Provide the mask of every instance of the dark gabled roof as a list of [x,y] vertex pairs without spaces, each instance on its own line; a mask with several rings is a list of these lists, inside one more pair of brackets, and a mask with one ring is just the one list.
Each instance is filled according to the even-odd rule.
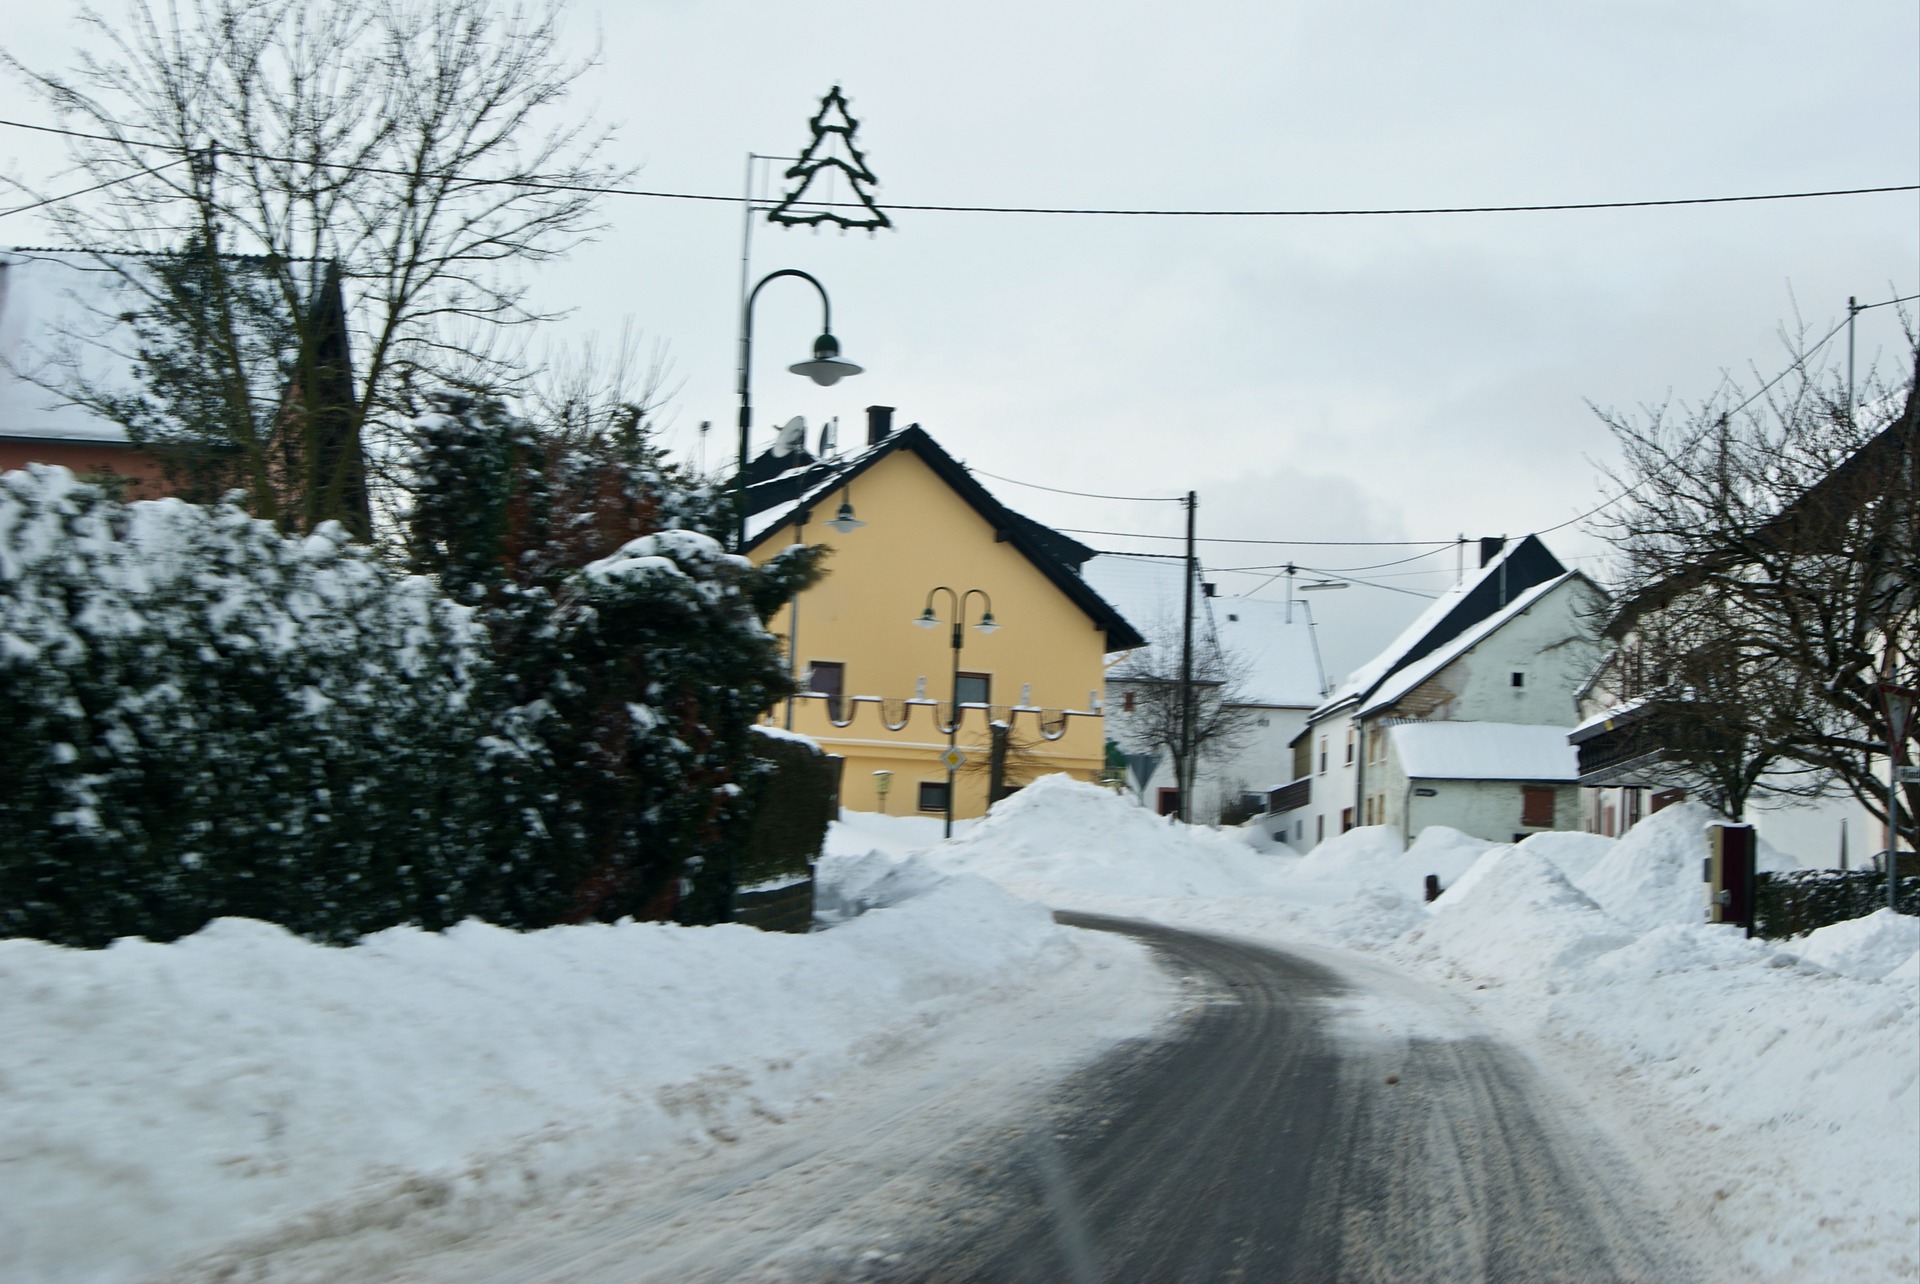
[[[1079,567],[1094,554],[1092,549],[1006,507],[979,484],[965,467],[951,457],[922,427],[914,425],[889,435],[883,441],[844,461],[814,465],[748,486],[748,515],[789,507],[797,511],[805,497],[850,483],[887,456],[899,450],[911,451],[991,526],[998,542],[1010,543],[1105,632],[1107,652],[1127,650],[1146,645],[1144,637],[1078,575]],[[791,520],[792,512],[783,512],[747,539],[748,551],[758,547]]]
[[1470,585],[1442,596],[1380,654],[1356,671],[1311,715],[1315,718],[1350,703],[1367,701],[1393,675],[1440,649],[1479,623],[1499,613],[1530,589],[1566,575],[1566,569],[1536,536],[1529,534],[1481,568]]

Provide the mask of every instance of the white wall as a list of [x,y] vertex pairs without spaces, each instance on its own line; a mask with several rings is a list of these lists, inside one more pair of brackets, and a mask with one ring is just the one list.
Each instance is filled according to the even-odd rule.
[[[1290,782],[1292,773],[1290,742],[1305,724],[1308,708],[1254,706],[1250,709],[1251,723],[1234,749],[1222,754],[1204,754],[1195,780],[1193,815],[1197,822],[1213,823],[1223,806],[1234,801],[1240,789],[1263,792]],[[1156,770],[1144,789],[1136,792],[1130,777],[1127,798],[1150,809],[1156,809],[1160,788],[1176,788],[1171,757],[1162,750]],[[1124,749],[1132,750],[1124,704],[1124,684],[1109,684],[1106,709],[1109,736]]]
[[[1456,721],[1479,721],[1574,727],[1580,721],[1576,694],[1590,676],[1599,656],[1589,616],[1594,592],[1582,581],[1575,579],[1563,583],[1440,670],[1435,679],[1456,695],[1447,708],[1430,715]],[[1512,674],[1521,673],[1523,686],[1512,686]]]

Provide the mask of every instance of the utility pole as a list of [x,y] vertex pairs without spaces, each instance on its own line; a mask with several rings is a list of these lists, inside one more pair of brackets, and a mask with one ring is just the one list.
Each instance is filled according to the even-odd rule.
[[1855,341],[1856,319],[1860,309],[1855,296],[1850,296],[1848,301],[1847,380],[1846,418],[1848,428],[1852,430],[1855,420]]
[[1179,789],[1179,817],[1183,823],[1191,823],[1191,789],[1194,776],[1194,715],[1192,681],[1193,671],[1192,643],[1195,581],[1198,575],[1195,537],[1197,494],[1189,490],[1184,499],[1187,514],[1184,577],[1183,642],[1182,646],[1180,739],[1182,750],[1176,784]]

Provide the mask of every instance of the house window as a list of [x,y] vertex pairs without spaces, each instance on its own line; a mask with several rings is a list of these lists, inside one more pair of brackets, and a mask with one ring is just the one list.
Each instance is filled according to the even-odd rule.
[[918,807],[919,811],[944,813],[947,809],[949,785],[945,782],[937,782],[921,781],[919,785]]
[[1549,828],[1553,826],[1555,817],[1555,789],[1551,787],[1533,786],[1522,786],[1522,809],[1521,824],[1525,826]]
[[1316,845],[1320,842],[1324,841],[1325,821],[1325,816],[1321,815],[1316,818]]
[[1136,693],[1130,690],[1123,693],[1122,704],[1122,711],[1126,713],[1131,713],[1135,711],[1136,703]]
[[1351,765],[1355,759],[1355,731],[1350,726],[1347,730],[1346,740],[1345,763]]
[[955,689],[956,701],[960,704],[986,705],[990,703],[990,675],[979,673],[963,673],[958,674]]
[[831,718],[837,721],[844,719],[844,696],[845,692],[844,663],[837,662],[814,661],[810,664],[807,686],[808,691],[825,695],[828,711]]
[[1354,811],[1352,807],[1342,808],[1341,823],[1341,832],[1346,833],[1354,828]]
[[1320,740],[1319,755],[1319,773],[1325,775],[1328,769],[1328,745],[1326,736],[1322,736]]
[[1625,826],[1630,829],[1642,819],[1642,807],[1641,790],[1637,787],[1629,787],[1623,790],[1625,806]]
[[1180,794],[1178,788],[1168,788],[1164,787],[1158,790],[1157,805],[1157,814],[1161,816],[1176,816],[1180,809]]
[[1525,673],[1517,670],[1510,673],[1510,684],[1514,689],[1523,688],[1525,684]]

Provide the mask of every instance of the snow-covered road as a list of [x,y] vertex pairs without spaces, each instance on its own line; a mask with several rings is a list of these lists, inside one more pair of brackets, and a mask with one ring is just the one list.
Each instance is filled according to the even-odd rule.
[[[1576,1102],[1561,1122],[1616,1154],[1706,1280],[1912,1279],[1920,1269],[1920,922],[1883,914],[1790,942],[1760,943],[1698,924],[1699,809],[1669,808],[1620,842],[1564,833],[1499,847],[1431,829],[1408,852],[1385,831],[1355,830],[1304,858],[1223,833],[1172,826],[1099,790],[1042,780],[948,843],[918,819],[847,816],[823,872],[852,921],[806,938],[631,923],[517,935],[471,923],[442,935],[395,930],[348,949],[317,948],[264,925],[228,920],[171,946],[131,941],[97,953],[0,940],[0,1280],[680,1278],[857,1267],[880,1278],[984,1166],[1047,1117],[1048,1087],[1101,1053],[1166,1021],[1181,996],[1137,944],[1056,926],[1045,906],[1065,906],[1271,942],[1365,979],[1337,1028],[1401,1038],[1454,1012],[1543,1072],[1543,1099]],[[1449,888],[1432,906],[1418,894],[1428,872]]]

